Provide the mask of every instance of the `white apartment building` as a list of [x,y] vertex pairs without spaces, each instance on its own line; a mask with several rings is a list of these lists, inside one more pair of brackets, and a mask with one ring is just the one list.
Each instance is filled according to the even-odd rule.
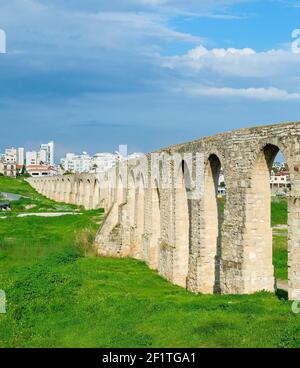
[[54,165],[54,142],[52,141],[48,142],[50,143],[45,144],[41,144],[39,153],[40,157],[39,158],[40,162],[42,162],[49,165]]
[[1,154],[1,160],[4,162],[10,163],[14,163],[18,165],[24,165],[24,158],[25,152],[24,148],[21,147],[17,149],[13,147],[11,148],[9,148],[5,149],[5,153],[3,154]]
[[92,170],[95,172],[104,172],[108,170],[115,165],[119,157],[117,154],[107,153],[98,153],[93,156],[92,161]]
[[36,165],[38,162],[38,156],[37,151],[27,151],[26,154],[26,166],[32,165]]
[[40,163],[45,164],[49,164],[48,160],[47,151],[43,149],[42,149],[38,152],[37,153],[37,162]]
[[17,149],[15,148],[7,148],[9,149],[5,149],[5,152],[3,157],[5,162],[10,163],[16,163],[17,161]]
[[285,193],[289,191],[291,187],[291,183],[290,176],[288,171],[281,171],[276,174],[273,173],[275,172],[272,172],[270,181],[270,185],[272,193],[272,194]]
[[17,159],[17,163],[18,165],[22,165],[23,166],[25,162],[25,149],[23,147],[19,147],[18,150]]
[[92,159],[90,155],[89,155],[85,152],[84,151],[81,155],[77,155],[74,153],[67,153],[65,158],[62,158],[60,161],[62,168],[66,171],[81,173],[87,173],[91,171],[92,167]]
[[54,142],[50,142],[46,144],[42,144],[39,151],[30,151],[26,152],[26,166],[33,165],[45,164],[46,165],[54,166]]

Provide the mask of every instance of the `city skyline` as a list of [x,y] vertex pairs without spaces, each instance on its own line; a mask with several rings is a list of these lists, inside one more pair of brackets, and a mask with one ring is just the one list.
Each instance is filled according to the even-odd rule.
[[[294,1],[200,1],[181,2],[174,0],[127,0],[110,2],[98,1],[78,1],[70,3],[56,1],[14,0],[0,7],[0,28],[5,31],[7,38],[7,54],[0,54],[1,111],[0,120],[17,132],[16,145],[33,146],[50,136],[58,143],[56,148],[58,156],[75,151],[112,151],[120,142],[128,144],[132,151],[150,152],[158,148],[234,129],[278,122],[300,120],[298,110],[300,95],[298,86],[300,55],[292,52],[292,32],[300,28],[299,16],[300,10]],[[5,147],[12,131],[6,129],[0,137],[0,146]]]
[[[62,155],[53,154],[54,158],[53,157],[54,164],[59,164],[62,158],[67,155],[71,154],[76,155],[89,155],[94,156],[98,154],[113,154],[111,155],[119,154],[124,157],[137,154],[141,155],[144,152],[133,152],[128,149],[127,145],[119,145],[117,150],[117,146],[111,151],[104,151],[98,150],[93,152],[87,149],[82,151],[76,150],[72,152],[66,152]],[[39,142],[36,146],[29,146],[25,147],[22,143],[20,146],[13,143],[11,144],[3,145],[0,149],[0,156],[5,154],[6,150],[12,150],[16,151],[16,157],[20,157],[20,150],[22,150],[22,155],[24,158],[24,163],[26,160],[26,153],[34,153],[38,154],[40,150],[44,150],[46,146],[52,143],[56,146],[57,143],[50,139],[48,144]],[[18,160],[17,158],[17,163],[20,164]],[[56,153],[56,147],[55,150]],[[40,160],[43,161],[45,160]]]

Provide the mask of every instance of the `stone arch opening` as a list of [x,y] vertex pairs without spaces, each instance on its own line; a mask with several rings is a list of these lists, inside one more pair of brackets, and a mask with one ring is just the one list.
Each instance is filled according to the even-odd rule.
[[[203,204],[202,233],[202,244],[200,254],[201,265],[202,265],[200,273],[200,290],[205,293],[220,293],[221,284],[220,279],[221,242],[221,231],[224,215],[224,208],[225,204],[223,196],[220,196],[219,187],[221,168],[221,162],[216,154],[211,154],[208,159],[205,168]],[[223,182],[225,187],[225,178]]]
[[79,184],[78,180],[74,179],[76,180],[73,180],[73,195],[71,197],[71,203],[77,205],[79,204],[79,199],[78,199],[80,196],[79,188]]
[[135,257],[139,259],[144,259],[143,239],[145,222],[145,215],[144,211],[145,203],[145,185],[144,178],[142,173],[140,173],[137,179],[137,183],[135,199],[135,222],[136,226],[135,233]]
[[191,199],[188,197],[191,189],[191,177],[189,169],[186,162],[182,159],[178,172],[176,179],[177,179],[177,184],[175,190],[175,239],[176,245],[175,256],[175,260],[173,272],[173,282],[183,287],[187,287],[187,280],[189,264],[189,258],[191,239],[191,227],[190,223],[191,219]]
[[100,205],[100,188],[99,181],[97,179],[94,181],[93,190],[93,208],[98,209]]
[[271,176],[270,184],[271,200],[271,216],[272,236],[273,244],[272,248],[273,254],[273,264],[274,268],[275,284],[278,289],[288,289],[288,270],[289,272],[288,263],[288,238],[292,239],[292,236],[288,234],[288,202],[291,195],[291,180],[289,167],[285,157],[280,149],[272,163],[270,172]]
[[[286,284],[287,289],[288,268],[287,241],[288,236],[287,219],[288,195],[291,189],[291,185],[290,181],[284,185],[286,178],[289,178],[289,169],[287,163],[284,164],[285,175],[279,171],[275,173],[275,168],[276,156],[286,162],[284,155],[278,146],[273,144],[267,144],[261,150],[257,156],[256,160],[252,169],[250,178],[251,184],[247,192],[246,205],[246,225],[245,230],[247,243],[244,251],[245,287],[246,292],[252,292],[264,290],[273,292],[276,287]],[[278,232],[284,229],[278,230],[274,229],[274,237],[272,227],[278,225],[284,225],[285,229],[286,240],[282,239],[286,245],[285,250],[277,248],[278,244]],[[283,220],[277,218],[281,211],[281,216],[286,217],[285,224],[278,224]],[[278,252],[285,252],[285,262]],[[285,210],[280,208],[285,202]],[[280,280],[285,273],[285,280]],[[274,184],[278,181],[278,185]]]
[[90,179],[86,179],[86,181],[84,186],[84,188],[85,186],[83,195],[84,197],[84,205],[86,209],[91,209],[92,195],[92,183]]
[[126,209],[127,207],[127,224],[129,231],[129,235],[130,253],[132,257],[135,257],[136,250],[135,231],[135,213],[136,187],[134,173],[132,169],[129,173],[128,178],[127,204]]
[[154,185],[151,191],[152,195],[152,216],[151,225],[152,231],[149,249],[149,266],[154,269],[159,269],[159,250],[161,238],[161,194],[159,184],[157,179],[154,180]]
[[79,186],[78,190],[79,194],[78,199],[79,205],[84,205],[84,183],[82,179],[80,179],[79,182]]
[[132,233],[132,231],[135,225],[135,194],[136,190],[135,187],[135,183],[134,174],[132,170],[129,175],[128,182],[128,214],[129,224]]

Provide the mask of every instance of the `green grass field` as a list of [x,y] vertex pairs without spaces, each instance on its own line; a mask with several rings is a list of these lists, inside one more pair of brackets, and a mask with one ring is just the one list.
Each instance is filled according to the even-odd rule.
[[[92,247],[93,238],[104,214],[100,211],[80,211],[81,215],[52,218],[29,217],[17,219],[16,214],[25,210],[20,203],[15,205],[8,219],[0,219],[0,289],[5,290],[7,298],[7,314],[0,314],[0,347],[300,347],[300,316],[291,313],[291,303],[270,293],[260,293],[249,296],[194,295],[165,281],[143,263],[132,259],[113,259],[96,257]],[[24,182],[0,178],[0,191],[16,192],[30,196],[37,205],[36,210],[56,204],[38,195]],[[278,250],[286,253],[286,242],[282,238],[274,243]],[[281,265],[281,256],[274,255],[282,271],[286,265]]]
[[288,216],[287,200],[284,198],[272,197],[271,216],[272,227],[273,226],[278,225],[287,224],[287,214]]
[[287,243],[288,237],[287,226],[285,229],[283,225],[287,225],[287,214],[288,216],[287,199],[281,198],[273,197],[272,201],[271,212],[271,222],[273,227],[280,226],[284,228],[274,228],[273,233],[273,262],[275,269],[275,275],[277,279],[282,280],[288,280],[288,268],[287,266],[288,262]]

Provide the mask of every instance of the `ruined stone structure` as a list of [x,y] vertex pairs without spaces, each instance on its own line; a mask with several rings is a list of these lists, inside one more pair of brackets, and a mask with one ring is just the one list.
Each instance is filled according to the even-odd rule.
[[[272,260],[272,238],[270,202],[270,170],[274,159],[279,150],[284,154],[290,170],[291,190],[288,199],[289,298],[300,300],[300,123],[292,123],[238,130],[170,147],[131,161],[118,163],[117,167],[100,176],[94,175],[69,175],[58,177],[29,179],[30,184],[44,195],[55,200],[84,206],[88,208],[105,208],[105,220],[97,235],[95,244],[100,255],[116,257],[131,257],[142,260],[171,282],[198,293],[211,293],[238,294],[253,293],[261,290],[274,291],[276,285]],[[219,173],[221,166],[224,172],[227,194],[224,213],[217,199],[217,186]]]

